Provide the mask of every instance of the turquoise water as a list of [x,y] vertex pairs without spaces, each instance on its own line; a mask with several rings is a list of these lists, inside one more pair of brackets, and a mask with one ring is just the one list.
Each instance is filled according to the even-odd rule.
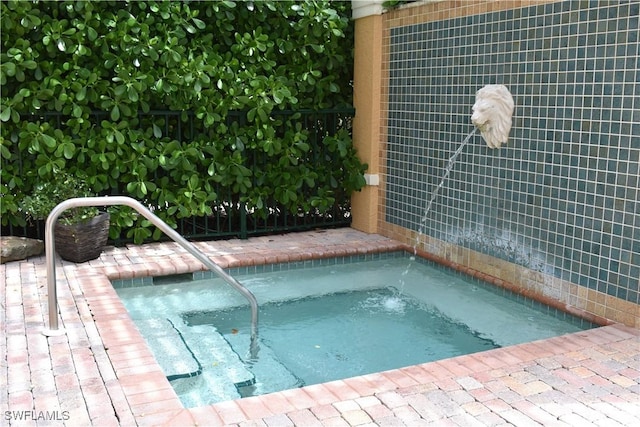
[[[493,341],[479,337],[464,324],[453,322],[438,311],[428,307],[412,297],[405,294],[400,295],[392,288],[371,290],[343,292],[263,305],[260,310],[260,347],[269,347],[277,359],[303,384],[313,384],[406,366],[449,357],[476,352],[499,347]],[[184,313],[183,318],[188,326],[207,325],[214,327],[235,347],[250,339],[247,335],[238,331],[245,323],[249,312],[247,308],[237,308],[230,310]],[[260,352],[253,369],[259,381]]]
[[260,308],[258,352],[252,355],[249,350],[250,312],[245,300],[218,278],[172,282],[156,280],[157,285],[121,288],[117,291],[185,406],[192,407],[421,363],[549,337],[586,329],[591,325],[542,305],[515,297],[506,297],[504,291],[439,267],[419,262],[410,262],[406,256],[392,256],[375,260],[348,262],[344,260],[324,261],[326,265],[307,267],[309,263],[290,266],[274,266],[275,271],[252,274],[235,274],[236,278],[256,295]]

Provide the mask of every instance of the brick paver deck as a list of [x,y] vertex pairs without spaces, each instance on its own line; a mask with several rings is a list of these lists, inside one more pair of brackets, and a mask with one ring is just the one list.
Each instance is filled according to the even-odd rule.
[[[79,265],[57,261],[57,284],[61,323],[67,334],[48,338],[41,333],[47,326],[47,292],[44,256],[1,265],[0,351],[4,356],[0,361],[0,425],[33,426],[58,425],[81,426],[185,425],[300,426],[432,425],[443,426],[509,425],[522,426],[640,426],[640,331],[617,324],[558,337],[384,372],[198,408],[184,409],[109,283],[110,279],[188,272],[204,269],[198,261],[172,242],[124,248],[110,248],[97,260]],[[287,261],[400,249],[402,244],[377,235],[370,235],[347,229],[237,240],[197,243],[198,247],[224,267]]]

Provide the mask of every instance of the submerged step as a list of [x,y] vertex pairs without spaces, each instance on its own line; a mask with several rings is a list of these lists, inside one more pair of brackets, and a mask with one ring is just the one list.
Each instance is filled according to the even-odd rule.
[[167,377],[170,381],[174,379],[194,377],[202,374],[202,367],[195,356],[191,351],[178,330],[174,326],[171,320],[164,318],[155,318],[151,319],[138,319],[135,323],[149,345],[156,359]]
[[202,374],[195,378],[186,378],[172,381],[173,386],[185,406],[190,407],[206,405],[218,402],[242,397],[238,391],[238,387],[249,386],[255,382],[254,374],[247,368],[242,360],[225,339],[214,327],[208,325],[188,326],[181,320],[176,320],[179,330],[195,356],[203,368]]
[[166,318],[136,319],[136,325],[145,338],[161,368],[186,407],[195,407],[243,397],[238,390],[244,387],[251,387],[255,382],[255,377],[238,355],[230,346],[227,340],[213,327],[208,325],[188,327],[180,317]]
[[269,393],[282,390],[301,387],[305,385],[303,380],[298,377],[280,362],[278,357],[267,343],[261,340],[258,341],[258,350],[255,358],[250,357],[250,337],[243,334],[233,334],[224,336],[231,346],[241,355],[246,355],[245,359],[246,365],[254,376],[255,380],[253,383],[238,387],[238,391],[242,397],[247,397]]

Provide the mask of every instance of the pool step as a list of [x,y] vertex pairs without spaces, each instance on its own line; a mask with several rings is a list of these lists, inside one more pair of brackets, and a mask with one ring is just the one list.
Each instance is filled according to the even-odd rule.
[[208,405],[216,402],[240,398],[239,388],[250,386],[255,383],[254,375],[246,366],[222,335],[218,333],[214,327],[206,325],[188,327],[180,317],[167,318],[138,319],[134,322],[147,341],[155,357],[183,403],[187,407]]
[[207,405],[217,402],[235,399],[242,397],[238,391],[239,387],[247,386],[255,383],[255,377],[221,334],[213,327],[209,325],[188,326],[183,323],[179,328],[193,353],[203,366],[203,373],[198,378],[194,378],[172,381],[174,388],[185,405],[189,407]]
[[246,365],[253,374],[255,378],[254,383],[238,387],[238,391],[242,397],[247,397],[264,394],[287,389],[302,387],[304,382],[282,364],[272,348],[264,342],[259,340],[257,356],[254,360],[249,355],[249,350],[250,340],[249,336],[241,334],[224,335],[230,346],[235,349],[238,354],[248,356],[245,357]]
[[171,320],[164,318],[154,318],[150,319],[138,319],[135,324],[149,345],[156,359],[162,368],[165,374],[170,380],[174,379],[198,376],[202,373],[202,367],[185,342],[178,329],[175,328]]
[[147,341],[154,355],[185,407],[193,407],[204,406],[223,401],[264,394],[280,390],[304,386],[304,382],[279,362],[276,354],[265,342],[259,342],[258,358],[252,359],[249,352],[250,336],[242,333],[222,335],[212,325],[186,325],[180,317],[173,316],[168,318],[146,319],[136,319],[135,323]]

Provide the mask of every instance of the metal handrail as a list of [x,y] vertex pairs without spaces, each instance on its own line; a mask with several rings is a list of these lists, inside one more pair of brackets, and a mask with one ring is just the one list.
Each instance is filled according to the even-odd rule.
[[54,226],[58,218],[65,210],[76,207],[123,205],[131,207],[137,211],[173,240],[180,245],[239,292],[249,301],[251,308],[251,352],[253,357],[257,351],[257,341],[258,306],[257,301],[253,293],[246,288],[198,249],[158,217],[136,200],[125,196],[114,196],[112,197],[97,197],[75,198],[69,199],[57,205],[51,212],[47,218],[45,226],[45,243],[48,291],[49,321],[50,329],[43,331],[43,335],[50,336],[63,335],[65,330],[58,327],[58,311],[56,281],[55,258]]

